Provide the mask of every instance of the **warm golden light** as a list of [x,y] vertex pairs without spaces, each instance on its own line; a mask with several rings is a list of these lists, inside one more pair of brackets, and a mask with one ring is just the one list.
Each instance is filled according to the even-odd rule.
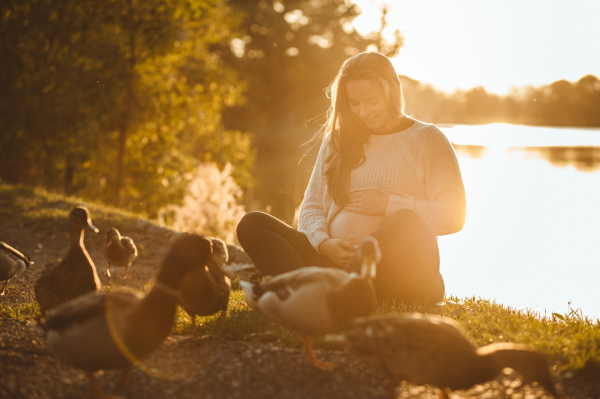
[[600,52],[593,50],[599,47],[600,27],[596,19],[600,12],[600,3],[587,1],[557,2],[534,1],[524,2],[515,0],[498,2],[456,1],[450,2],[441,0],[421,1],[355,0],[364,13],[355,20],[356,29],[363,32],[379,30],[382,4],[390,8],[387,18],[389,26],[383,36],[390,35],[394,29],[400,29],[404,36],[405,44],[393,61],[399,73],[424,82],[430,83],[438,89],[451,92],[458,88],[465,89],[481,86],[494,93],[506,94],[512,86],[540,85],[563,79],[574,81],[588,74],[600,75]]

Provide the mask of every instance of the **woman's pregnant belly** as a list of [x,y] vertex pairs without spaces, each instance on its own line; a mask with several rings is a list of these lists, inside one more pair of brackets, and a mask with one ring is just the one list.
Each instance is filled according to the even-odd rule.
[[345,209],[341,209],[336,215],[332,221],[329,228],[329,234],[331,238],[338,238],[350,241],[357,244],[366,236],[375,231],[380,225],[386,217],[385,215],[368,215],[351,212]]

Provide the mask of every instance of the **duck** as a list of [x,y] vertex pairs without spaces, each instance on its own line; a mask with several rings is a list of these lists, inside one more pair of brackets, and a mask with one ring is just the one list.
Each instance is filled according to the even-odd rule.
[[88,208],[82,205],[78,205],[73,208],[68,217],[68,232],[70,246],[65,256],[60,260],[47,265],[36,282],[34,288],[34,293],[42,314],[52,307],[90,292],[96,292],[100,290],[101,284],[96,268],[84,245],[84,238],[85,230],[89,230],[95,233],[99,231],[92,223]]
[[268,318],[297,332],[302,336],[305,351],[311,364],[318,369],[329,370],[337,368],[336,364],[319,361],[314,354],[313,345],[318,336],[343,330],[351,319],[371,314],[376,304],[376,296],[373,282],[376,272],[376,266],[381,258],[381,252],[377,240],[371,236],[367,236],[360,243],[356,254],[361,264],[361,274],[351,273],[339,269],[310,266],[282,274],[261,282],[240,281],[240,285],[245,292],[246,303],[251,307],[260,309]]
[[45,333],[47,350],[61,361],[73,367],[84,371],[90,383],[95,397],[99,399],[114,398],[101,392],[93,372],[100,370],[122,370],[118,383],[121,388],[125,388],[128,383],[132,364],[148,372],[153,371],[142,363],[142,359],[154,351],[168,337],[175,319],[177,303],[180,293],[180,285],[184,275],[198,268],[202,269],[210,259],[212,254],[212,242],[204,237],[189,232],[174,240],[161,262],[156,276],[152,285],[144,294],[116,291],[96,293],[92,292],[50,309],[45,316],[39,319],[38,326]]
[[212,237],[206,237],[212,242],[213,248],[213,253],[211,257],[203,268],[199,268],[186,274],[181,284],[181,294],[179,299],[179,303],[182,307],[184,311],[192,317],[191,336],[196,336],[196,316],[207,316],[212,315],[220,311],[220,315],[216,325],[218,327],[227,314],[227,310],[231,288],[231,281],[223,269],[228,260],[228,253],[227,246],[223,240]]
[[4,281],[3,287],[0,293],[0,296],[5,294],[9,280],[19,274],[23,272],[34,263],[30,258],[30,257],[22,253],[4,242],[0,241],[0,280]]
[[125,272],[122,278],[127,279],[129,278],[128,273],[129,268],[138,255],[137,247],[136,246],[131,238],[126,236],[122,236],[117,228],[111,228],[106,233],[106,239],[103,245],[103,253],[107,263],[105,274],[111,278],[110,267],[113,266],[125,267]]
[[[337,338],[352,352],[369,364],[377,368],[388,376],[388,399],[394,399],[397,382],[403,381],[417,385],[430,385],[440,389],[442,398],[448,399],[451,390],[466,389],[494,378],[505,368],[510,368],[521,374],[525,382],[536,382],[552,395],[558,397],[546,357],[523,344],[509,343],[496,343],[477,348],[472,344],[453,319],[437,315],[414,313],[382,315],[358,318],[351,322],[346,334]],[[328,337],[331,342],[336,338]]]

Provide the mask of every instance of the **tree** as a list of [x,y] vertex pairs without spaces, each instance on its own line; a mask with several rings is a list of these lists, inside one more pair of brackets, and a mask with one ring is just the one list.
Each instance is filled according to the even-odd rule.
[[234,70],[223,62],[213,46],[226,43],[239,21],[236,12],[222,0],[146,0],[76,0],[8,0],[2,6],[0,83],[9,89],[0,96],[2,139],[0,143],[0,176],[10,182],[27,182],[66,192],[111,202],[125,208],[154,215],[162,205],[180,200],[189,179],[189,173],[199,161],[213,160],[223,168],[228,161],[237,169],[236,178],[246,183],[253,156],[248,135],[238,131],[227,131],[222,127],[221,114],[223,109],[239,101],[244,87]]
[[[252,132],[257,153],[256,171],[257,181],[256,191],[247,196],[250,208],[268,209],[276,216],[291,222],[295,208],[300,201],[314,163],[318,146],[300,146],[315,134],[329,105],[323,91],[333,79],[345,59],[369,48],[393,56],[398,52],[402,44],[399,32],[395,34],[396,39],[388,43],[378,31],[365,38],[353,29],[352,20],[360,13],[356,6],[345,0],[264,0],[258,1],[230,0],[230,4],[244,13],[243,34],[231,40],[231,47],[222,48],[223,58],[238,71],[248,86],[245,105],[236,107],[225,113],[226,127]],[[299,168],[298,164],[305,153],[309,154]]]

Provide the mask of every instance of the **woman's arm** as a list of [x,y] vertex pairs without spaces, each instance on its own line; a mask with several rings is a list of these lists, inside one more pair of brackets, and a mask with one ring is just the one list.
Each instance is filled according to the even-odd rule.
[[444,235],[458,232],[463,228],[466,216],[466,197],[461,174],[456,156],[452,145],[443,133],[436,127],[432,125],[424,129],[420,137],[422,158],[425,168],[425,181],[427,200],[417,200],[410,196],[390,195],[386,215],[393,213],[397,210],[406,208],[413,209],[423,216],[432,226],[437,235]]
[[304,196],[300,211],[298,223],[298,230],[304,233],[315,250],[319,251],[319,245],[324,241],[330,238],[328,233],[326,212],[323,205],[324,201],[326,182],[324,174],[325,162],[328,152],[330,136],[327,136],[322,144]]

